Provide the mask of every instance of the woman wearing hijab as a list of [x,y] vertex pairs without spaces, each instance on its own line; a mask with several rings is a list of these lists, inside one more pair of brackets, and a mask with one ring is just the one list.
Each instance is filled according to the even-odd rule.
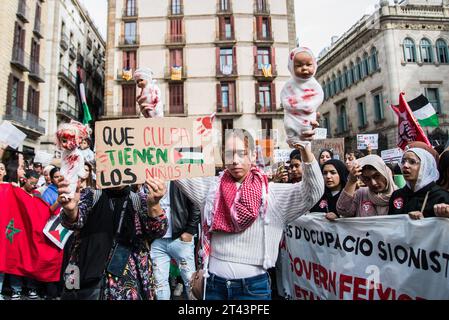
[[339,160],[333,159],[324,163],[322,167],[322,172],[324,180],[325,186],[325,192],[321,199],[320,199],[310,211],[311,212],[321,212],[326,213],[326,217],[331,220],[337,219],[336,209],[336,205],[341,193],[347,182],[348,172],[344,163]]
[[[359,159],[354,164],[351,169],[347,183],[337,203],[337,213],[344,217],[363,217],[387,215],[389,210],[389,200],[396,188],[391,171],[380,157],[376,155],[369,155]],[[356,191],[358,177],[367,187],[361,187]]]
[[436,184],[440,176],[437,167],[436,161],[432,154],[421,148],[410,148],[404,154],[401,161],[401,168],[406,183],[405,187],[394,192],[390,199],[389,210],[389,215],[398,214],[409,214],[410,217],[415,220],[427,217],[436,217],[434,205],[449,203],[449,192]]
[[322,151],[321,149],[318,159],[320,166],[322,166],[329,160],[333,159],[334,155],[332,151],[329,149],[323,149]]

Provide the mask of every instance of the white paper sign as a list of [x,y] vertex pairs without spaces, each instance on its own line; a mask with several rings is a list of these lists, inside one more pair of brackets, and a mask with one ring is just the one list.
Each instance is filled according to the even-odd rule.
[[285,162],[289,161],[290,160],[290,156],[291,152],[295,149],[275,149],[274,152],[274,163]]
[[0,143],[2,143],[8,145],[12,148],[16,149],[24,143],[22,142],[26,139],[26,134],[17,128],[8,121],[5,120],[0,126]]
[[53,160],[54,156],[51,154],[44,151],[37,151],[34,159],[34,163],[41,163],[43,167],[50,165]]
[[357,135],[357,149],[360,150],[366,150],[368,146],[369,145],[370,145],[372,150],[377,150],[378,148],[378,134],[361,134]]
[[280,293],[291,299],[304,300],[392,300],[449,299],[449,272],[448,268],[449,252],[447,244],[449,240],[449,218],[428,218],[417,221],[411,219],[406,215],[401,215],[338,219],[336,222],[330,222],[321,214],[309,214],[302,216],[287,226],[285,240],[281,244],[282,273]]
[[314,140],[322,140],[327,138],[327,129],[325,128],[317,128],[316,127],[315,132]]
[[398,148],[392,148],[394,149],[390,149],[381,151],[381,156],[385,163],[399,162],[401,159],[403,155],[403,153],[402,149]]

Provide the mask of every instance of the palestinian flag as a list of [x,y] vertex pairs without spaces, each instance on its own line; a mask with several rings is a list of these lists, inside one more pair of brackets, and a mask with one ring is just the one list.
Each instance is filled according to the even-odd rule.
[[204,162],[204,155],[201,147],[193,148],[178,148],[174,149],[174,162],[177,164],[203,164]]
[[69,230],[62,226],[61,221],[60,215],[58,215],[50,218],[47,223],[43,231],[46,236],[57,246],[61,249],[63,249],[70,236],[73,232],[74,231]]
[[417,119],[419,123],[422,127],[439,127],[439,122],[438,117],[434,108],[427,98],[423,95],[421,95],[408,103],[414,115]]
[[77,72],[77,81],[78,97],[79,101],[82,106],[83,110],[83,116],[82,123],[85,125],[92,121],[92,117],[87,103],[85,92],[85,88],[82,77],[82,70],[79,66]]

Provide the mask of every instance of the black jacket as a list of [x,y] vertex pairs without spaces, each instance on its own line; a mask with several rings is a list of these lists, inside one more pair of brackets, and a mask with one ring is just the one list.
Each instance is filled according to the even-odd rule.
[[200,221],[200,209],[195,206],[181,191],[173,181],[170,184],[169,192],[170,202],[170,214],[171,218],[169,222],[172,228],[172,238],[176,239],[180,237],[182,233],[186,232],[194,235],[198,233],[198,225]]
[[312,213],[318,212],[325,213],[332,212],[336,214],[337,214],[336,205],[340,196],[342,191],[341,191],[337,194],[334,197],[331,192],[327,190],[325,190],[325,192],[321,199],[320,199],[310,211]]
[[449,203],[449,192],[448,192],[433,182],[428,185],[417,192],[414,192],[407,186],[394,192],[390,198],[389,209],[389,215],[400,214],[407,214],[413,211],[421,211],[422,206],[427,192],[429,192],[428,199],[423,213],[424,217],[435,217],[434,208],[433,210],[434,204]]

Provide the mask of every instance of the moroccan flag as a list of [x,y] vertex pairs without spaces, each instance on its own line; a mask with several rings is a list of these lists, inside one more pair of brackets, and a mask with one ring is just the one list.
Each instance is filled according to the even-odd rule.
[[408,103],[411,109],[419,124],[423,127],[439,127],[439,122],[438,117],[434,108],[427,98],[422,94]]
[[409,142],[420,141],[425,143],[430,146],[431,145],[428,139],[423,130],[417,121],[410,107],[404,97],[404,93],[401,93],[399,97],[399,106],[390,105],[398,117],[398,146],[404,151],[406,146]]
[[89,123],[92,119],[89,108],[87,104],[87,102],[85,92],[85,87],[83,81],[81,68],[79,67],[78,66],[77,73],[77,80],[78,98],[83,110],[83,116],[82,123],[85,125]]
[[178,164],[203,164],[204,162],[204,155],[201,147],[197,147],[199,148],[176,148],[174,151],[174,162]]
[[60,280],[60,273],[63,255],[63,251],[58,248],[44,235],[43,230],[48,221],[51,216],[50,206],[41,199],[37,197],[32,197],[20,188],[14,187],[10,184],[0,184],[0,273],[6,273],[33,278],[39,281],[48,282],[55,282]]

